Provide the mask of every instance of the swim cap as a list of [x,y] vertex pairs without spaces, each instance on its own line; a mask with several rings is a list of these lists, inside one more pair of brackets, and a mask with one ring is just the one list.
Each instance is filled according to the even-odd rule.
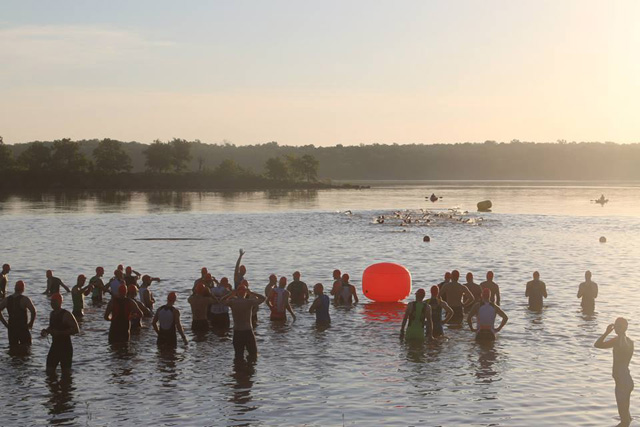
[[77,281],[78,283],[84,280],[86,280],[86,276],[82,274],[81,274],[77,277]]
[[221,277],[220,283],[223,285],[228,285],[229,283],[229,281],[227,277],[223,277],[222,279]]
[[622,332],[622,333],[626,332],[626,331],[628,327],[628,321],[624,318],[620,317],[615,320],[614,325],[616,329],[616,332]]
[[430,288],[430,291],[432,298],[437,298],[439,294],[439,290],[438,286],[435,285]]
[[270,274],[269,278],[270,280],[273,279],[277,279],[277,276],[274,274]]
[[63,296],[59,293],[56,293],[51,296],[51,300],[52,302],[56,302],[61,306],[63,300]]
[[239,286],[243,286],[247,288],[247,289],[249,288],[249,284],[247,280],[242,280]]
[[197,284],[195,291],[196,294],[203,296],[205,296],[207,292],[207,288],[205,284],[201,282]]
[[118,292],[119,296],[124,297],[126,296],[127,292],[127,286],[124,284],[120,284],[120,285],[118,288]]
[[299,271],[295,271],[293,274],[294,279],[296,277],[300,277],[301,275]]
[[167,301],[170,302],[175,302],[177,299],[177,294],[174,292],[170,292],[167,297]]
[[466,275],[467,282],[468,281],[469,281],[473,279],[473,274],[470,272],[469,271]]
[[425,295],[425,293],[424,289],[418,289],[416,292],[416,296],[417,298],[421,296],[423,299]]
[[127,288],[127,294],[137,295],[137,287],[133,284],[129,284]]
[[337,279],[338,277],[339,279],[341,275],[341,271],[337,269],[336,268],[333,272],[333,277]]
[[46,272],[46,276],[49,277],[53,276],[52,275],[52,270],[47,270]]
[[206,275],[208,273],[208,269],[206,267],[202,267],[201,269],[201,273],[202,275]]
[[488,271],[487,273],[487,277],[489,280],[493,279],[494,275],[493,271]]
[[444,276],[445,280],[449,280],[451,278],[451,274],[450,272],[446,272]]
[[346,273],[342,275],[342,280],[346,282],[348,282],[350,278],[349,274]]
[[322,283],[316,283],[314,286],[314,292],[321,293],[323,292],[323,287]]
[[282,276],[284,277],[280,277],[279,282],[280,285],[285,285],[287,284],[287,280],[286,277]]
[[489,299],[491,296],[491,292],[489,288],[483,288],[482,291],[481,295],[483,299]]
[[3,270],[7,270],[10,269],[10,265],[8,264],[3,264]]
[[16,282],[15,287],[15,291],[20,293],[24,292],[25,286],[24,282],[21,280],[20,280]]
[[455,270],[454,269],[451,273],[451,277],[452,279],[457,281],[458,280],[460,275],[459,271]]
[[122,266],[121,264],[117,266],[117,270],[123,271],[122,270],[124,269],[123,264]]
[[238,296],[242,297],[246,296],[248,290],[246,286],[242,285],[240,285],[237,290],[236,292]]
[[132,271],[132,267],[128,266],[127,266],[125,271],[126,271],[127,274],[130,274]]
[[102,267],[97,267],[95,271],[96,271],[97,274],[104,274],[104,268]]
[[151,277],[150,276],[145,274],[145,275],[142,276],[142,281],[145,282],[149,282],[151,281]]

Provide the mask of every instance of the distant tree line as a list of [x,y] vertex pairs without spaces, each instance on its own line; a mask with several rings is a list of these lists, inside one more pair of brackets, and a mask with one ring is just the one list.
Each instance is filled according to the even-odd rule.
[[317,147],[312,145],[295,146],[281,146],[277,142],[240,146],[229,143],[211,144],[175,138],[167,142],[155,141],[151,144],[102,140],[35,142],[24,144],[0,145],[0,171],[12,169],[33,170],[71,170],[96,171],[109,174],[126,172],[168,174],[200,173],[220,177],[237,177],[256,176],[279,182],[313,182],[317,180],[436,180],[640,180],[640,144],[619,144],[608,142],[570,142],[559,140],[553,143],[538,143],[513,140],[508,142],[486,141],[479,143],[435,144],[382,144],[374,143],[369,145]]

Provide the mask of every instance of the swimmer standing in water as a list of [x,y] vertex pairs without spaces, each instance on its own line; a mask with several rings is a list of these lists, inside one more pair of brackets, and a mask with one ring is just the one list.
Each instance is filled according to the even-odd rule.
[[5,297],[6,293],[6,289],[8,282],[8,275],[11,270],[10,265],[8,264],[3,264],[1,273],[0,274],[0,299],[6,298]]
[[446,301],[453,311],[454,315],[450,319],[448,323],[451,324],[462,324],[464,319],[463,306],[463,299],[469,304],[473,304],[474,300],[473,296],[467,287],[459,283],[458,284],[459,273],[456,269],[451,272],[451,282],[444,284],[443,285],[440,290],[440,298],[445,301]]
[[103,299],[103,294],[107,292],[107,290],[102,279],[104,272],[104,267],[97,267],[95,271],[96,275],[89,280],[89,284],[92,290],[91,293],[91,299],[94,304],[100,304]]
[[339,294],[338,295],[337,305],[341,305],[350,306],[354,304],[359,302],[355,287],[349,283],[350,276],[346,273],[342,275],[341,280],[342,285],[341,285]]
[[279,284],[277,288],[273,288],[267,300],[267,306],[271,309],[270,320],[275,321],[286,321],[286,313],[288,310],[295,322],[296,317],[291,307],[290,302],[290,293],[286,289],[287,281],[286,277],[281,277],[279,280]]
[[293,281],[288,284],[287,289],[290,293],[291,297],[291,302],[295,304],[300,304],[307,303],[309,298],[309,294],[308,287],[305,282],[300,280],[301,274],[298,270],[293,273]]
[[[0,301],[0,321],[8,330],[9,346],[14,347],[22,345],[31,345],[32,341],[30,331],[32,329],[36,316],[36,310],[30,298],[23,295],[25,287],[24,281],[18,281],[15,285],[15,293],[1,300]],[[10,316],[8,321],[3,317],[2,312],[5,308]],[[27,322],[27,311],[31,313],[31,318]]]
[[314,286],[313,291],[316,298],[313,302],[309,310],[311,314],[315,313],[316,317],[316,325],[325,325],[330,323],[331,319],[330,320],[329,307],[331,304],[330,297],[324,294],[324,289],[322,283],[316,283]]
[[175,349],[177,346],[177,336],[176,331],[181,335],[184,345],[188,345],[188,341],[185,335],[183,327],[180,320],[180,311],[174,307],[177,297],[176,292],[170,292],[167,297],[167,303],[158,309],[155,314],[152,321],[152,325],[157,335],[157,346],[162,348]]
[[52,270],[47,270],[46,273],[47,281],[47,285],[46,290],[42,293],[50,296],[60,292],[60,287],[64,288],[68,292],[70,292],[70,288],[65,285],[62,280],[58,278],[53,276]]
[[494,277],[493,271],[488,271],[486,274],[486,280],[480,284],[481,288],[487,288],[491,291],[491,296],[490,301],[494,303],[500,307],[501,303],[499,286],[493,281]]
[[337,305],[337,301],[341,286],[342,286],[341,275],[341,271],[337,269],[336,268],[333,272],[333,284],[330,293],[334,298],[333,299],[333,303]]
[[254,308],[265,302],[266,298],[261,295],[249,291],[245,284],[241,284],[236,291],[232,292],[224,301],[231,309],[233,318],[233,335],[234,357],[236,361],[244,360],[244,353],[246,348],[248,355],[248,361],[254,361],[257,357],[257,346],[253,330],[252,315]]
[[69,374],[71,369],[73,354],[73,348],[70,336],[79,333],[79,327],[74,315],[61,307],[63,299],[62,294],[56,293],[51,296],[51,303],[52,311],[50,315],[49,326],[41,331],[41,336],[44,337],[48,335],[52,335],[52,343],[47,356],[46,365],[46,371],[48,375],[54,375],[58,364],[60,364],[62,374]]
[[[481,301],[481,294],[482,290],[481,286],[474,282],[473,272],[468,272],[466,276],[466,283],[464,284],[469,290],[473,296],[475,302]],[[474,302],[465,300],[465,307],[464,307],[467,312],[473,308]]]
[[526,286],[525,296],[529,298],[529,309],[534,311],[538,311],[542,310],[543,306],[543,298],[547,298],[547,294],[546,285],[544,282],[539,280],[540,275],[538,271],[533,272],[533,280],[528,282]]
[[240,263],[245,252],[243,249],[239,249],[239,256],[236,263],[234,271],[234,289],[238,289],[243,280],[245,280],[246,271],[246,267]]
[[440,290],[442,290],[442,287],[445,285],[449,284],[451,281],[451,274],[450,272],[446,272],[444,275],[444,280],[437,285]]
[[73,311],[72,313],[76,319],[84,316],[84,297],[88,295],[91,291],[92,285],[88,284],[85,288],[84,284],[86,283],[86,277],[82,274],[78,276],[76,285],[74,285],[71,291],[72,297]]
[[[432,328],[431,335],[435,338],[444,336],[443,323],[448,323],[453,315],[453,311],[446,302],[442,301],[439,295],[439,287],[435,285],[430,288],[431,298],[427,302],[431,308],[432,316]],[[443,321],[442,314],[443,309],[445,312],[445,317]]]
[[588,313],[593,313],[595,310],[595,300],[598,295],[598,285],[591,280],[592,274],[590,271],[585,271],[585,282],[580,283],[577,295],[577,298],[582,298],[581,303],[582,308],[583,312]]
[[[496,333],[500,331],[505,326],[508,321],[508,317],[499,306],[490,301],[491,294],[490,289],[486,288],[482,290],[481,301],[474,305],[467,317],[467,322],[471,331],[476,332],[476,339],[480,341],[493,341],[496,337]],[[496,315],[500,316],[502,320],[498,328],[494,329],[495,319]],[[473,317],[477,317],[477,328],[473,327]]]
[[[621,420],[620,426],[628,426],[632,419],[630,413],[630,395],[634,388],[634,383],[629,370],[629,364],[634,352],[634,342],[625,335],[628,327],[628,321],[621,317],[616,319],[615,323],[608,325],[604,334],[600,336],[594,344],[596,348],[604,349],[613,348],[613,364],[612,373],[615,383],[615,393],[618,410]],[[607,337],[615,329],[617,336],[605,341]]]
[[[416,300],[409,303],[407,306],[401,327],[400,338],[404,338],[408,341],[415,341],[413,342],[424,341],[426,337],[430,340],[433,339],[432,333],[433,329],[431,306],[423,301],[425,296],[425,289],[420,289],[415,293]],[[406,333],[405,337],[405,326],[407,325]],[[425,329],[425,324],[428,327]]]

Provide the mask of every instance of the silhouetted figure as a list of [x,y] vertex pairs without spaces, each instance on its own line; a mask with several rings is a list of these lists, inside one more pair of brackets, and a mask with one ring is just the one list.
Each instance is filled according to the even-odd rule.
[[438,286],[441,291],[442,289],[442,287],[446,284],[450,283],[451,281],[451,273],[449,272],[445,272],[444,277],[444,281],[440,282],[437,286]]
[[[466,276],[466,283],[464,284],[469,290],[473,296],[476,303],[481,300],[481,294],[482,290],[481,286],[475,283],[473,279],[473,274],[469,271]],[[474,306],[474,302],[470,302],[465,300],[465,311],[469,311]]]
[[[491,292],[488,288],[484,288],[481,294],[481,301],[474,305],[467,317],[467,322],[471,331],[476,332],[476,339],[480,341],[491,341],[495,340],[496,334],[505,326],[508,321],[508,316],[502,311],[500,307],[490,301]],[[494,329],[495,320],[496,314],[502,318],[500,326]],[[477,327],[473,327],[473,317],[477,317]]]
[[104,267],[97,267],[95,271],[96,275],[89,280],[89,284],[91,288],[91,299],[94,304],[98,304],[102,302],[103,298],[103,294],[107,292],[107,288],[106,288],[102,278],[104,274]]
[[233,328],[233,343],[235,355],[234,360],[244,360],[244,353],[246,348],[248,354],[248,360],[255,360],[257,357],[257,346],[253,329],[252,318],[253,308],[263,303],[267,299],[261,295],[252,292],[242,283],[236,291],[232,292],[224,302],[231,308],[234,323]]
[[301,274],[298,270],[293,273],[293,281],[288,284],[287,289],[290,294],[291,302],[295,304],[300,304],[308,302],[309,296],[308,285],[307,287],[306,283],[300,280]]
[[342,274],[340,270],[336,269],[335,269],[332,274],[333,278],[333,285],[331,290],[330,293],[334,298],[333,299],[334,304],[337,304],[338,296],[340,289],[342,285],[341,274]]
[[73,314],[61,308],[63,298],[61,294],[57,293],[51,296],[51,306],[53,310],[50,315],[49,326],[41,331],[41,336],[44,337],[48,335],[52,335],[52,343],[47,357],[46,366],[46,372],[50,375],[54,374],[59,363],[63,374],[68,374],[72,366],[73,350],[70,336],[79,333],[79,328],[77,322]]
[[316,315],[316,324],[320,325],[324,325],[329,324],[331,320],[329,312],[329,307],[331,303],[330,297],[324,294],[324,289],[322,283],[318,283],[314,285],[313,293],[316,297],[311,306],[309,312]]
[[490,301],[494,303],[499,306],[501,302],[499,286],[493,281],[494,277],[494,273],[492,271],[488,271],[486,275],[487,280],[481,283],[480,285],[482,289],[487,288],[490,290],[491,294]]
[[[448,323],[453,315],[453,311],[446,302],[442,301],[439,295],[440,289],[435,285],[430,288],[431,298],[426,303],[430,305],[432,314],[432,328],[431,335],[436,338],[444,335],[443,323]],[[442,313],[443,309],[445,312],[445,317],[443,321]]]
[[88,295],[91,291],[91,285],[83,286],[86,282],[86,277],[82,274],[78,276],[76,285],[71,289],[73,308],[73,312],[72,313],[76,319],[84,316],[84,297]]
[[341,278],[341,286],[339,292],[337,296],[337,305],[341,305],[350,306],[354,304],[359,302],[355,286],[351,285],[349,281],[350,279],[349,274],[344,273]]
[[127,297],[127,288],[123,280],[118,289],[118,293],[108,302],[104,315],[104,319],[111,322],[109,332],[109,343],[113,344],[118,343],[124,343],[130,341],[130,318],[135,317],[141,318],[144,315],[135,302]]
[[58,278],[53,276],[52,270],[46,270],[47,284],[46,291],[42,293],[50,296],[57,293],[60,293],[60,287],[64,288],[68,292],[70,292],[70,288],[65,285],[62,280]]
[[[36,316],[36,310],[30,298],[23,295],[25,287],[24,281],[18,281],[15,285],[15,293],[1,300],[0,301],[0,321],[8,330],[9,346],[14,347],[24,345],[31,345],[31,337],[30,330],[32,329]],[[3,317],[2,312],[5,308],[8,313],[9,319],[8,321]],[[28,321],[27,311],[31,313],[31,317]]]
[[2,269],[0,273],[0,299],[5,298],[6,294],[6,289],[8,282],[8,275],[11,270],[10,265],[8,264],[3,264]]
[[246,271],[246,267],[240,263],[245,252],[241,249],[239,249],[239,256],[236,263],[234,271],[234,289],[238,288],[243,280],[245,280]]
[[[628,426],[631,422],[630,407],[630,395],[634,387],[634,383],[629,370],[629,364],[634,352],[634,342],[625,335],[628,327],[628,323],[626,319],[620,317],[616,319],[615,323],[608,325],[605,332],[594,344],[595,347],[604,349],[613,348],[613,364],[612,375],[615,381],[615,393],[618,409],[621,420],[620,425]],[[610,334],[613,329],[618,336],[605,341],[606,337]]]
[[278,283],[278,287],[273,289],[272,290],[267,299],[267,306],[271,309],[270,320],[275,321],[286,321],[286,313],[288,310],[295,322],[296,317],[290,305],[290,292],[286,289],[287,281],[286,277],[281,277]]
[[[422,288],[415,293],[416,300],[409,303],[407,306],[401,327],[400,336],[408,341],[424,341],[425,338],[432,339],[432,333],[433,329],[431,308],[430,305],[424,302],[425,292]],[[405,337],[405,326],[407,326],[406,333]],[[425,331],[425,325],[427,325],[427,329]]]
[[208,331],[209,327],[208,313],[210,305],[214,304],[218,301],[212,297],[208,288],[204,283],[200,282],[196,287],[196,292],[188,298],[188,303],[190,304],[192,313],[192,330],[196,332],[204,332]]
[[159,308],[156,312],[152,321],[152,325],[157,335],[157,346],[161,348],[172,349],[177,348],[177,336],[176,332],[180,334],[184,344],[187,345],[188,341],[184,333],[184,330],[180,320],[180,311],[174,307],[177,297],[176,292],[170,292],[167,297],[167,304]]
[[533,274],[533,280],[528,282],[526,286],[525,296],[529,298],[529,309],[531,310],[538,311],[542,309],[543,305],[543,298],[547,298],[547,292],[545,283],[539,280],[540,274],[536,270]]
[[593,313],[595,309],[595,300],[598,295],[598,286],[595,282],[591,281],[592,275],[590,271],[585,271],[585,282],[580,283],[577,295],[577,298],[582,298],[581,303],[583,311],[589,313]]
[[442,285],[440,292],[440,296],[451,308],[454,314],[448,322],[450,324],[462,324],[464,319],[463,308],[463,297],[468,304],[473,304],[474,300],[473,296],[467,287],[459,283],[458,284],[459,273],[456,269],[451,272],[451,282]]
[[438,197],[433,193],[432,194],[429,199],[430,199],[431,202],[435,202],[438,201]]

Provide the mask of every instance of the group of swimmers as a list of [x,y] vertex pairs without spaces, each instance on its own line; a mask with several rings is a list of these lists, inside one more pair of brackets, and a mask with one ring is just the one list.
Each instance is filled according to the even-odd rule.
[[[111,294],[104,313],[104,319],[110,321],[109,342],[115,344],[129,342],[131,331],[141,328],[141,317],[152,317],[152,326],[157,335],[157,345],[162,348],[176,348],[178,333],[184,342],[188,343],[180,318],[180,312],[175,306],[178,294],[170,292],[164,305],[155,310],[155,299],[149,286],[161,278],[142,275],[130,267],[119,265],[108,283],[103,283],[104,269],[100,266],[88,283],[84,275],[78,276],[76,285],[70,289],[48,269],[45,293],[52,299],[49,326],[41,331],[41,336],[51,335],[52,342],[47,359],[47,373],[54,373],[59,363],[64,373],[71,369],[73,351],[70,336],[79,333],[77,318],[83,317],[84,297],[90,295],[94,304],[100,304],[105,294]],[[197,333],[211,329],[225,330],[231,327],[229,310],[233,318],[233,343],[236,360],[244,360],[245,350],[250,361],[257,358],[257,346],[254,333],[257,323],[257,308],[265,302],[270,310],[270,320],[277,322],[287,321],[287,312],[296,320],[291,304],[306,304],[309,300],[309,290],[298,271],[294,272],[292,282],[272,274],[263,294],[252,291],[246,277],[246,268],[241,262],[245,252],[241,249],[234,271],[233,287],[225,276],[219,281],[205,268],[201,268],[201,276],[195,280],[188,302],[192,312],[192,330]],[[408,341],[436,339],[444,335],[443,324],[462,325],[465,320],[479,341],[492,341],[508,321],[508,316],[501,308],[500,289],[491,271],[487,272],[485,281],[476,284],[472,273],[466,273],[466,284],[459,283],[460,273],[454,270],[445,274],[444,281],[430,288],[431,298],[425,301],[426,292],[420,288],[415,295],[416,299],[408,304],[401,326],[401,336]],[[23,281],[16,281],[14,294],[6,295],[10,265],[4,264],[0,276],[0,320],[8,329],[10,347],[31,345],[31,331],[36,317],[36,311],[31,300],[23,294],[26,286]],[[629,400],[634,386],[629,370],[629,363],[633,353],[633,341],[626,337],[627,321],[619,317],[594,344],[598,348],[612,348],[614,357],[613,374],[616,384],[616,398],[621,419],[630,421]],[[357,293],[348,276],[335,269],[330,293],[335,305],[351,305],[358,302]],[[314,300],[309,309],[320,325],[330,323],[331,297],[325,294],[323,285],[317,282],[313,288]],[[531,310],[540,311],[547,294],[546,286],[537,270],[526,286],[525,293]],[[599,288],[587,270],[584,282],[580,283],[577,295],[585,312],[593,313]],[[61,288],[72,294],[73,312],[62,309],[63,298]],[[9,313],[8,321],[1,315],[4,308]],[[606,340],[607,336],[615,330],[617,337]],[[495,328],[495,319],[499,315],[501,324]]]

